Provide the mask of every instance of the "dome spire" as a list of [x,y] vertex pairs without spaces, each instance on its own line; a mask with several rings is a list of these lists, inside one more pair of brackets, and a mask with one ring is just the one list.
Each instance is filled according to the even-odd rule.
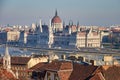
[[57,10],[56,8],[55,16],[58,16],[57,11]]

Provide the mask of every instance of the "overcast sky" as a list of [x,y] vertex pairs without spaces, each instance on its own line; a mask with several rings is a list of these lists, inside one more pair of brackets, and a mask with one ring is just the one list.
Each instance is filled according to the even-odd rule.
[[73,24],[77,24],[78,20],[81,26],[82,25],[92,25],[107,26],[111,25],[120,24],[120,0],[0,0],[0,24],[5,25],[5,24],[16,25],[16,24],[23,25],[29,25],[32,23],[40,22],[39,21],[39,19],[42,19],[42,22],[48,24],[50,19],[55,15],[55,11],[57,8],[58,14],[62,20],[66,22],[67,25],[70,20],[71,20],[75,23]]

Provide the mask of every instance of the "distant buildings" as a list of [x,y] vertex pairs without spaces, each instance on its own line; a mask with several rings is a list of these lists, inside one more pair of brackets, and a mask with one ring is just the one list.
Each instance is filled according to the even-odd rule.
[[88,48],[99,48],[103,46],[105,46],[109,44],[109,46],[120,42],[119,35],[119,26],[117,27],[109,27],[111,28],[106,27],[90,26],[83,26],[79,25],[79,21],[77,24],[78,25],[74,25],[72,21],[70,21],[69,25],[65,25],[62,21],[58,15],[57,11],[55,12],[55,16],[50,20],[49,25],[43,25],[41,19],[40,22],[35,24],[34,23],[30,26],[32,27],[24,26],[15,26],[6,28],[2,27],[1,26],[0,33],[0,44],[4,44],[7,43],[10,45],[19,46],[30,47],[47,48],[67,49],[73,48],[71,49]]
[[65,26],[62,25],[62,22],[56,11],[55,15],[52,19],[52,22],[50,19],[50,23],[49,26],[45,25],[42,25],[42,23],[40,19],[40,24],[35,26],[37,27],[31,31],[33,32],[29,32],[27,38],[27,45],[31,46],[48,48],[73,48],[90,47],[100,47],[100,32],[96,30],[95,32],[92,28],[92,27],[88,29],[85,29],[81,28],[78,24],[77,26],[72,24]]
[[13,45],[17,43],[19,39],[20,33],[19,31],[13,31],[15,30],[11,31],[13,30],[9,30],[7,31],[1,31],[0,34],[0,43],[5,44],[7,43]]

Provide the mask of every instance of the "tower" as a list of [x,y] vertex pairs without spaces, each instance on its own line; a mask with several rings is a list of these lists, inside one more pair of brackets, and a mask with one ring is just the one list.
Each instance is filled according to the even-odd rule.
[[59,16],[57,14],[57,10],[56,9],[55,16]]
[[40,19],[40,23],[39,27],[41,34],[42,32],[42,23]]
[[71,34],[72,32],[72,28],[73,22],[71,20],[69,23],[68,33]]
[[77,32],[81,31],[80,30],[79,22],[77,22],[77,27],[76,25],[77,29]]
[[3,58],[3,68],[9,70],[11,69],[11,59],[8,49],[8,47],[6,45],[5,54]]
[[50,21],[49,26],[48,30],[49,28],[48,39],[48,45],[50,49],[51,47],[51,46],[53,43],[53,36],[54,38],[53,34],[53,30],[51,26],[51,19]]
[[69,34],[71,34],[72,33],[71,26],[69,26]]

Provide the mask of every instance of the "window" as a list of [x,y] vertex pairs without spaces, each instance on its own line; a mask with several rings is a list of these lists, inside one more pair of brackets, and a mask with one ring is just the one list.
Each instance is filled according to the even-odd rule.
[[50,74],[51,73],[47,72],[47,80],[51,80]]
[[55,72],[54,76],[54,80],[59,80],[58,76]]

